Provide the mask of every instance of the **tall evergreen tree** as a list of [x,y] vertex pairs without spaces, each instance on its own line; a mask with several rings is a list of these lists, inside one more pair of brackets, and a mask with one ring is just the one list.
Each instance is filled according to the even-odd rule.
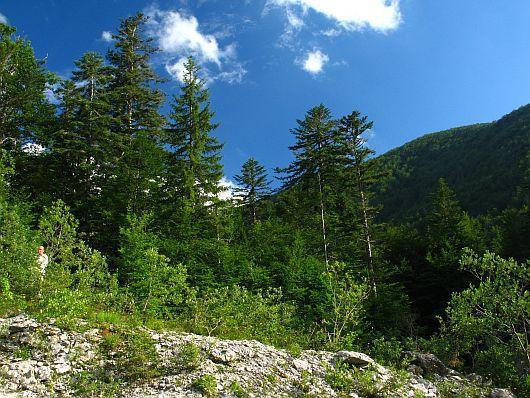
[[361,225],[364,254],[364,260],[368,267],[371,284],[373,291],[377,291],[373,233],[372,223],[374,216],[374,208],[370,206],[369,199],[370,194],[369,190],[370,186],[381,178],[382,174],[377,170],[376,165],[371,159],[375,152],[366,145],[367,140],[363,135],[373,127],[373,122],[369,121],[367,116],[362,116],[358,111],[354,111],[341,119],[338,128],[339,138],[342,148],[342,158],[344,162],[346,180],[344,184],[348,193],[353,195],[355,201],[356,215],[356,223]]
[[265,168],[258,161],[253,158],[249,158],[242,166],[241,174],[234,177],[235,181],[239,184],[239,187],[235,189],[235,198],[241,201],[240,203],[247,207],[249,211],[249,218],[252,225],[257,221],[257,205],[260,200],[270,193],[270,183],[268,180]]
[[54,77],[44,69],[44,62],[35,58],[33,50],[29,42],[15,35],[16,29],[10,26],[0,23],[0,147],[11,150],[19,150],[24,144],[37,142],[46,139],[42,135],[53,116],[53,107],[46,99],[45,92],[48,85],[54,81]]
[[223,241],[223,221],[225,217],[225,206],[218,196],[223,189],[220,183],[223,174],[220,151],[223,146],[212,134],[218,125],[212,121],[214,114],[210,107],[208,90],[200,74],[200,67],[190,56],[184,65],[183,83],[180,96],[176,97],[171,105],[170,124],[166,132],[166,143],[170,149],[167,159],[165,182],[165,216],[163,221],[168,227],[171,235],[179,246],[171,252],[177,252],[178,260],[188,264],[195,263],[195,267],[190,267],[190,273],[196,278],[212,281],[214,269],[220,270]]
[[[81,209],[94,200],[99,193],[105,174],[105,166],[109,163],[106,156],[110,151],[110,105],[107,94],[108,70],[104,65],[103,57],[96,53],[88,52],[81,59],[75,62],[77,68],[73,72],[72,80],[65,80],[58,91],[61,112],[57,131],[53,134],[52,151],[55,169],[53,177],[57,186],[62,188],[66,200],[83,224],[90,211]],[[67,172],[68,176],[63,175]]]
[[141,12],[122,20],[117,33],[113,35],[114,48],[109,51],[107,57],[110,63],[111,80],[109,86],[109,97],[112,105],[111,112],[112,119],[111,128],[113,146],[109,150],[108,165],[112,166],[108,172],[106,181],[110,185],[104,190],[105,208],[108,216],[105,223],[111,235],[103,237],[104,242],[111,242],[115,251],[119,224],[124,221],[127,208],[134,212],[147,211],[155,207],[162,175],[164,151],[161,140],[165,118],[158,112],[164,101],[164,94],[156,87],[161,80],[152,68],[150,62],[152,56],[157,50],[152,44],[153,39],[147,36],[145,32],[146,17]]
[[130,144],[135,135],[142,131],[147,130],[150,135],[158,136],[166,120],[158,111],[164,100],[164,93],[154,86],[163,81],[151,67],[150,62],[151,56],[159,50],[153,46],[153,39],[145,35],[145,25],[148,18],[141,13],[137,13],[133,16],[122,20],[117,33],[113,35],[114,42],[114,49],[109,50],[108,59],[112,67],[113,78],[111,84],[111,92],[113,108],[113,115],[115,119],[114,129],[123,134],[126,139],[124,144]]
[[170,115],[171,123],[166,136],[166,142],[170,145],[172,152],[169,157],[169,167],[168,184],[169,190],[185,199],[190,206],[203,205],[208,202],[213,202],[221,190],[220,181],[223,175],[220,152],[223,146],[211,133],[219,126],[212,121],[214,114],[210,107],[209,99],[210,95],[200,74],[201,68],[191,56],[184,65],[183,80],[180,97],[174,97]]
[[335,132],[336,122],[332,119],[330,110],[322,104],[310,109],[303,120],[297,120],[298,126],[291,130],[296,140],[295,144],[289,147],[295,158],[288,167],[278,170],[286,175],[280,178],[284,181],[283,189],[287,189],[297,186],[304,192],[316,192],[316,204],[318,209],[320,222],[320,229],[324,259],[327,266],[329,262],[329,241],[327,223],[327,210],[326,205],[327,197],[339,164],[338,149]]

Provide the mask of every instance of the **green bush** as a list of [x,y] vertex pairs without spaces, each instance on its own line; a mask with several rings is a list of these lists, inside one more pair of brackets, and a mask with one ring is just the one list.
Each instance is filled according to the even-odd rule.
[[200,348],[193,343],[192,342],[188,342],[181,347],[178,357],[177,364],[181,369],[192,371],[198,369],[200,365],[200,356],[201,352]]
[[[527,343],[530,317],[530,294],[528,290],[530,283],[530,264],[519,264],[512,259],[505,260],[494,254],[488,252],[480,257],[470,250],[466,250],[461,260],[462,268],[468,270],[476,277],[477,283],[460,293],[454,293],[447,309],[447,321],[443,322],[438,347],[444,351],[446,361],[455,361],[467,365],[467,369],[491,377],[497,385],[510,386],[522,395],[530,393],[526,384],[526,379],[530,366],[530,349]],[[465,360],[472,358],[471,364]]]
[[173,317],[176,312],[180,312],[189,289],[186,281],[187,277],[187,269],[181,264],[169,264],[169,258],[158,252],[158,238],[150,229],[150,225],[153,219],[152,215],[148,214],[140,217],[130,214],[128,218],[129,227],[121,229],[121,245],[120,249],[121,261],[119,270],[121,278],[136,301],[138,310],[145,314],[153,316],[164,316],[168,318]]
[[290,346],[300,338],[294,329],[294,307],[281,301],[281,292],[275,291],[259,294],[255,294],[242,287],[234,286],[207,290],[201,294],[193,294],[189,296],[187,302],[189,311],[184,320],[188,324],[191,331],[202,335],[213,335],[229,339],[256,339],[264,343],[282,346]]
[[129,382],[141,382],[146,381],[161,375],[161,370],[159,366],[159,360],[155,345],[153,340],[147,332],[135,330],[119,330],[121,331],[110,332],[105,335],[101,343],[100,348],[102,354],[114,362],[108,361],[107,363],[116,373],[119,378]]
[[218,395],[217,381],[214,376],[209,374],[205,374],[196,379],[193,383],[192,387],[199,392],[204,396],[210,398],[219,396]]

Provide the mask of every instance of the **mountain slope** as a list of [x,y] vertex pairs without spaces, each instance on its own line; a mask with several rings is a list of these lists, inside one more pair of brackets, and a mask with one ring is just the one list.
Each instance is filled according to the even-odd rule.
[[438,179],[444,177],[455,191],[463,209],[474,215],[483,214],[490,210],[496,209],[500,210],[516,202],[516,193],[523,180],[523,172],[527,154],[530,150],[530,104],[513,111],[496,122],[460,127],[436,133],[428,134],[382,155],[378,158],[384,170],[388,170],[390,174],[377,189],[376,201],[383,206],[380,216],[385,221],[402,221],[412,219],[417,215],[427,211],[431,193],[436,189]]

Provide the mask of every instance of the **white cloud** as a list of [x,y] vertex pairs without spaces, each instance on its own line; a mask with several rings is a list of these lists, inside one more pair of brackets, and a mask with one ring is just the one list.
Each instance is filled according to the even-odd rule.
[[106,42],[111,42],[113,41],[112,34],[110,31],[103,31],[101,36],[101,40],[102,40]]
[[0,14],[0,23],[7,24],[8,24],[8,20],[6,16],[1,13]]
[[320,32],[322,33],[321,34],[328,37],[335,37],[339,35],[340,35],[341,31],[339,29],[331,28],[332,29],[328,29]]
[[[222,80],[231,83],[240,82],[246,72],[236,58],[236,44],[229,44],[223,47],[219,44],[218,39],[215,35],[206,33],[201,30],[198,20],[192,15],[188,16],[178,11],[164,11],[152,6],[147,13],[151,18],[150,26],[161,50],[166,58],[165,63],[166,69],[171,76],[177,80],[182,81],[183,64],[188,56],[192,55],[203,67],[205,75],[209,77],[209,81]],[[214,74],[207,68],[209,63],[214,64],[218,72]]]
[[167,72],[173,77],[173,79],[177,80],[182,83],[184,82],[183,75],[184,77],[184,72],[185,70],[184,65],[187,59],[186,57],[182,57],[175,62],[171,64],[172,63],[166,63],[165,67]]
[[303,69],[311,74],[315,75],[321,73],[325,64],[329,61],[329,57],[324,53],[317,49],[312,50],[314,51],[309,51],[306,55],[304,59],[296,62],[301,65]]
[[355,30],[369,28],[382,32],[390,31],[397,28],[401,21],[401,13],[399,7],[399,0],[267,0],[267,7],[274,6],[284,7],[286,11],[288,19],[293,7],[301,8],[304,15],[310,9],[323,15],[339,24],[343,28],[347,30]]
[[159,41],[161,50],[171,53],[175,53],[179,54],[188,51],[194,53],[204,60],[213,62],[220,66],[221,59],[224,55],[218,44],[216,39],[213,35],[203,34],[199,31],[199,25],[197,20],[194,16],[186,17],[175,11],[164,12],[159,33]]
[[219,185],[222,190],[218,193],[218,198],[222,200],[229,200],[233,199],[234,195],[234,190],[237,186],[234,182],[230,180],[225,177],[222,177],[219,183]]

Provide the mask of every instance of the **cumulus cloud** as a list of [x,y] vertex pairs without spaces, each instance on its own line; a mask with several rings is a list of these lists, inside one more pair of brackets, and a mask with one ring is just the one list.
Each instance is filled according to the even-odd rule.
[[[165,63],[166,70],[174,79],[182,81],[183,66],[187,57],[191,55],[201,64],[209,81],[222,80],[231,83],[240,82],[246,72],[241,64],[237,60],[235,43],[221,46],[215,35],[206,33],[202,30],[196,17],[192,15],[186,15],[175,10],[165,11],[155,8],[151,8],[148,13],[151,18],[150,26],[159,46],[166,58]],[[215,72],[211,70],[209,64],[215,65]]]
[[102,40],[106,42],[111,42],[113,41],[112,34],[110,31],[103,31],[101,36],[101,40]]
[[7,24],[8,24],[8,20],[6,16],[1,13],[0,14],[0,23]]
[[237,186],[234,182],[225,177],[222,177],[219,183],[220,189],[221,187],[221,191],[218,195],[218,198],[222,200],[230,200],[234,198],[234,191]]
[[174,80],[177,80],[182,83],[184,82],[184,74],[185,70],[184,65],[187,59],[188,58],[182,57],[175,62],[173,63],[166,63],[165,68],[168,73],[172,76]]
[[303,59],[296,62],[301,65],[302,69],[303,69],[309,73],[315,75],[321,73],[325,65],[329,61],[329,57],[324,53],[317,49],[312,50],[314,51],[309,51]]
[[386,32],[397,28],[401,21],[401,15],[399,5],[399,0],[267,0],[267,7],[276,6],[283,7],[286,11],[289,22],[291,20],[288,13],[292,13],[294,8],[300,9],[305,16],[310,9],[325,16],[329,19],[335,22],[344,29],[349,30],[357,30],[366,28],[370,28],[382,32]]

